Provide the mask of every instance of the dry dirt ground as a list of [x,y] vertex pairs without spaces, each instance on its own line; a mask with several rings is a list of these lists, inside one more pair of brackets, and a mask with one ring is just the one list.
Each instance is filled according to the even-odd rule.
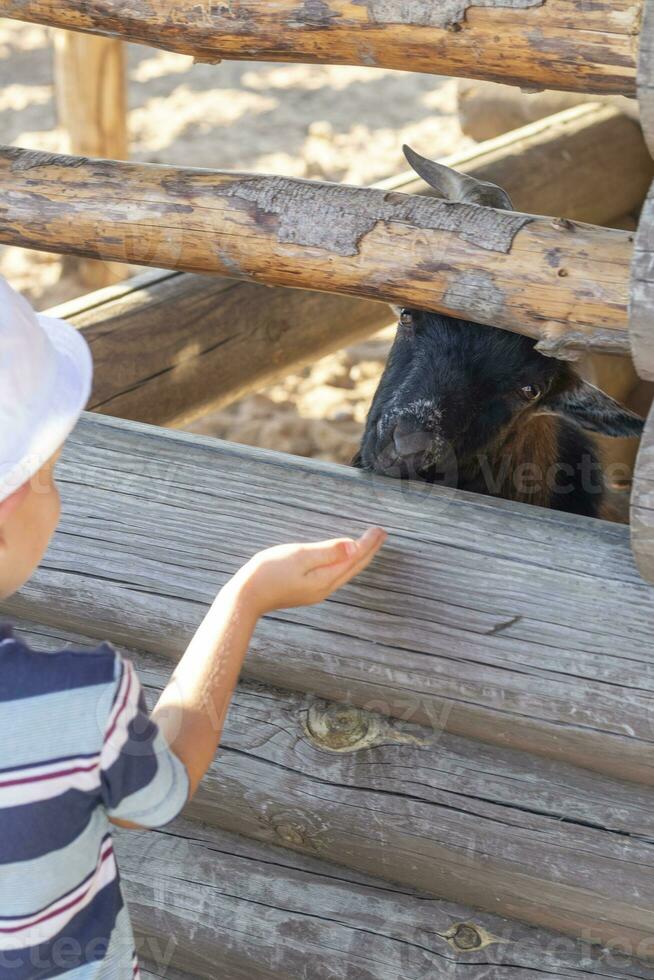
[[[366,184],[406,169],[400,150],[405,141],[424,154],[444,156],[470,143],[461,133],[456,112],[456,84],[453,80],[367,68],[237,63],[193,65],[190,58],[131,45],[129,52],[129,122],[132,157],[137,160],[230,169],[240,169]],[[265,391],[198,422],[194,428],[236,441],[339,461],[349,461],[357,443],[369,401],[382,368],[392,332],[388,332],[331,357]],[[51,35],[45,29],[0,19],[0,142],[53,151],[65,149],[63,134],[57,128],[52,85]],[[11,248],[0,248],[0,271],[42,310],[86,291],[54,256]]]

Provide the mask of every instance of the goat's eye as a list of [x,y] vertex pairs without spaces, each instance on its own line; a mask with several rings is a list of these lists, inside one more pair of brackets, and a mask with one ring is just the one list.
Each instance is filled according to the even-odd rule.
[[413,318],[410,310],[403,308],[400,312],[400,324],[404,327],[409,327],[409,328],[413,326]]
[[528,384],[523,386],[519,389],[519,393],[522,399],[526,401],[535,401],[541,394],[541,389],[536,385],[532,384]]

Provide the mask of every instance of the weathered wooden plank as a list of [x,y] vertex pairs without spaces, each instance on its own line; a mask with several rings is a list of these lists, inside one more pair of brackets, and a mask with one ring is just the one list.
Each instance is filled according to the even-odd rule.
[[[54,79],[58,121],[64,133],[66,153],[125,160],[129,157],[127,126],[127,76],[124,44],[119,40],[92,36],[66,31],[54,31]],[[125,278],[126,270],[122,264],[81,259],[74,263],[76,275],[87,289],[98,288]]]
[[[587,103],[575,106],[479,144],[473,150],[454,155],[443,162],[483,180],[488,180],[506,189],[516,209],[534,214],[557,216],[604,226],[639,208],[645,198],[652,178],[654,166],[638,123],[612,106]],[[413,186],[405,184],[397,189],[413,192]]]
[[[268,843],[276,843],[434,894],[577,936],[594,935],[601,943],[644,949],[649,942],[654,956],[654,823],[652,790],[590,774],[576,768],[441,733],[415,725],[385,721],[381,715],[257,686],[242,685],[234,698],[219,757],[187,812],[208,823]],[[167,677],[156,664],[138,659],[154,703]]]
[[485,140],[578,105],[600,102],[612,106],[636,121],[640,120],[640,109],[636,99],[618,95],[600,96],[578,92],[547,90],[521,90],[505,84],[468,79],[460,79],[457,88],[457,112],[462,132],[476,141]]
[[0,243],[197,272],[212,272],[255,281],[357,295],[453,314],[533,336],[548,353],[590,349],[612,354],[629,351],[626,326],[632,235],[628,232],[423,197],[307,181],[57,156],[9,147],[0,150]]
[[647,142],[654,156],[654,3],[650,0],[643,0],[642,6],[639,49],[637,69],[637,91],[641,122]]
[[640,572],[647,581],[654,582],[654,406],[650,411],[641,440],[636,463],[631,499],[631,539],[634,556]]
[[634,248],[632,267],[632,282],[629,312],[629,330],[634,363],[640,377],[650,381],[654,380],[654,182],[642,210]]
[[[420,890],[586,938],[654,956],[654,822],[652,790],[523,753],[498,748],[303,695],[244,682],[237,688],[225,728],[220,752],[187,814],[268,845],[279,845]],[[161,659],[131,651],[152,706],[171,672]],[[82,647],[92,641],[54,631],[44,643],[43,628],[28,629],[26,638],[39,649],[60,647],[67,641]],[[184,880],[197,881],[195,862],[180,861],[173,843],[165,840],[159,852],[171,868],[186,868]],[[144,878],[152,875],[150,840],[144,865],[142,835],[135,838],[132,859],[137,858]],[[219,868],[229,892],[232,878]]]
[[622,956],[493,916],[421,896],[343,871],[322,861],[302,859],[276,848],[267,848],[189,821],[179,821],[147,842],[148,871],[142,865],[143,841],[136,833],[120,833],[117,845],[128,899],[142,945],[144,936],[164,942],[173,935],[177,940],[172,962],[199,977],[232,980],[312,976],[316,980],[395,980],[399,976],[420,980],[429,976],[502,980],[517,976],[521,978],[595,976],[650,978],[651,968]]
[[269,287],[219,278],[169,272],[159,272],[135,278],[133,286],[96,303],[92,295],[51,311],[70,320],[83,332],[93,351],[95,370],[90,410],[160,425],[181,425],[249,393],[333,351],[364,338],[391,321],[393,314],[386,305],[361,299],[279,287]]
[[261,622],[245,667],[250,678],[343,701],[433,727],[563,760],[613,775],[652,784],[654,661],[651,640],[654,591],[638,577],[625,527],[422,484],[405,484],[350,469],[88,415],[68,443],[61,469],[65,503],[64,523],[38,575],[3,608],[9,614],[69,627],[177,658],[219,586],[255,550],[277,542],[355,532],[372,521],[390,529],[390,542],[372,569],[323,606],[277,613]]
[[[485,140],[574,106],[586,101],[596,100],[602,96],[584,94],[577,92],[562,92],[549,89],[525,92],[513,86],[473,79],[460,79],[457,86],[457,114],[462,133],[478,141]],[[629,105],[635,104],[629,100]]]
[[[178,820],[163,833],[150,834],[146,843],[138,833],[121,831],[116,842],[124,885],[141,947],[155,942],[165,949],[172,936],[175,940],[171,966],[208,980],[265,980],[310,977],[315,980],[426,980],[429,976],[453,980],[532,980],[581,977],[654,978],[652,967],[621,954],[461,906],[438,900],[277,848],[265,846],[190,821]],[[166,977],[178,977],[169,967],[160,972]]]
[[188,54],[211,63],[223,58],[357,64],[496,80],[516,84],[590,92],[634,93],[640,0],[546,0],[439,0],[438,4],[427,0],[325,0],[311,5],[294,0],[280,0],[272,6],[257,0],[236,0],[227,6],[193,0],[160,0],[156,5],[146,0],[103,0],[90,5],[82,0],[4,0],[3,14],[39,23],[114,36]]
[[[72,321],[84,334],[93,352],[96,371],[90,409],[112,415],[160,425],[180,425],[275,381],[284,374],[363,337],[391,321],[386,305],[363,299],[158,270],[140,274],[129,283],[70,301],[48,312]],[[654,166],[638,126],[612,108],[586,104],[459,153],[443,162],[506,188],[517,208],[603,224],[640,206],[654,174]],[[383,191],[429,192],[427,186],[412,171],[383,182]]]

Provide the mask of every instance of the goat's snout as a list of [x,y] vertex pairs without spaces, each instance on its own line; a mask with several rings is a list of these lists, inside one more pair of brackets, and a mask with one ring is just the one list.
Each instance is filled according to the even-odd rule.
[[449,461],[452,454],[451,449],[435,421],[431,419],[417,418],[414,413],[404,413],[391,420],[386,419],[378,425],[378,449],[375,455],[374,466],[377,471],[388,475],[427,479],[429,472],[435,468],[449,470]]
[[414,420],[403,418],[398,421],[392,431],[392,440],[398,458],[403,458],[423,456],[434,448],[434,435],[422,428],[418,428]]

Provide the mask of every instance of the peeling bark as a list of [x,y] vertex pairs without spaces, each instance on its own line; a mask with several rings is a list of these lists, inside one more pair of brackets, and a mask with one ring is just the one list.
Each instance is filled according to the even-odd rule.
[[478,321],[499,316],[506,302],[506,295],[494,282],[493,277],[487,273],[482,271],[477,273],[473,272],[465,272],[454,279],[444,296],[444,303],[453,310],[459,310],[465,306],[468,318]]
[[33,169],[39,169],[43,167],[63,167],[78,168],[88,165],[91,161],[87,157],[62,154],[53,154],[45,151],[25,150],[15,147],[5,147],[6,158],[11,161],[11,173],[23,173]]
[[317,26],[327,28],[339,18],[340,14],[334,11],[330,4],[324,0],[303,0],[302,5],[298,13],[297,18],[289,21],[289,26],[294,27],[298,27]]
[[[324,194],[317,201],[314,184],[282,177],[253,177],[237,181],[217,191],[218,195],[254,204],[255,221],[262,225],[270,214],[277,218],[276,237],[279,242],[319,248],[338,255],[353,256],[358,253],[361,240],[381,221],[405,223],[415,228],[450,232],[484,249],[508,253],[516,233],[533,219],[529,216],[502,212],[470,205],[392,193],[381,195],[373,189],[362,189],[357,192],[356,208],[352,208],[353,196],[351,186],[324,185]],[[176,185],[163,181],[166,190],[173,192]]]
[[351,0],[354,4],[365,8],[370,22],[378,24],[403,24],[417,26],[429,26],[451,30],[462,23],[465,19],[467,10],[473,7],[509,8],[513,10],[520,10],[542,6],[545,0],[439,0],[435,2],[431,0]]

